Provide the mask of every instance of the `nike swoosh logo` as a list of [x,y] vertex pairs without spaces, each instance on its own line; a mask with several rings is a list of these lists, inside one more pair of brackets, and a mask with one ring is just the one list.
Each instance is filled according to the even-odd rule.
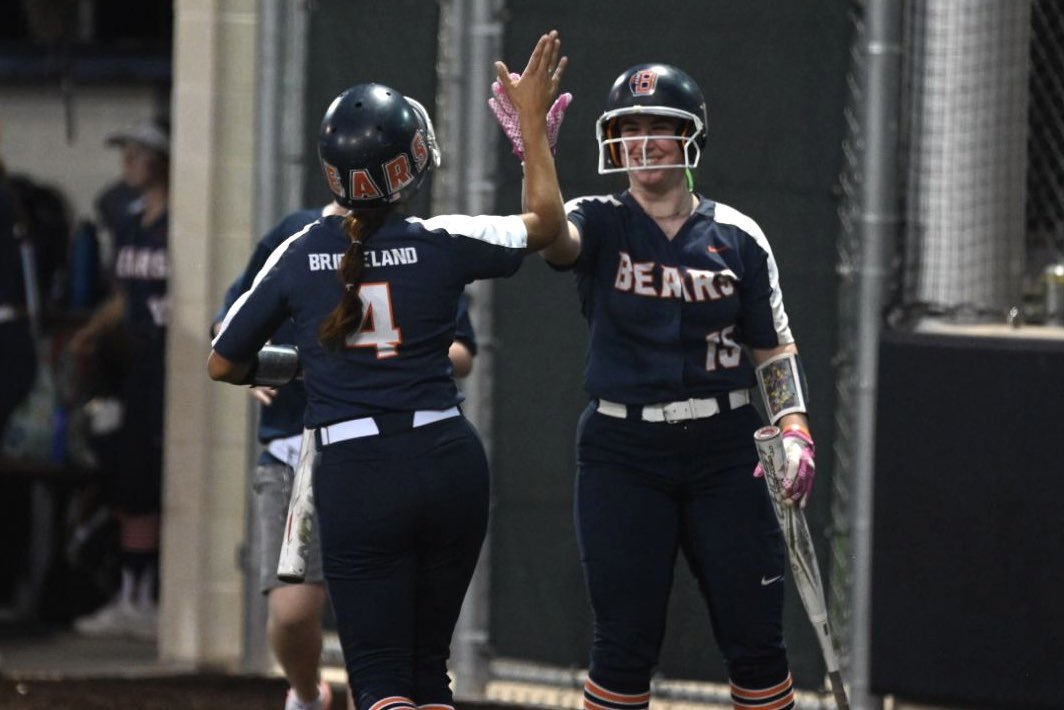
[[730,248],[727,246],[707,246],[707,252],[715,254],[722,253],[728,250]]
[[773,583],[782,579],[784,575],[780,575],[769,578],[761,577],[761,586],[767,586]]

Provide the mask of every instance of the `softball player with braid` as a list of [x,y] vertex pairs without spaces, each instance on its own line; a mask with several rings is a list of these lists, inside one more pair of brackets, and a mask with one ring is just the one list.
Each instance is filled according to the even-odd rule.
[[456,305],[466,282],[514,274],[527,252],[545,247],[558,235],[566,219],[544,120],[566,64],[556,32],[540,37],[521,79],[514,81],[501,61],[495,67],[522,119],[529,198],[527,213],[508,216],[446,216],[425,220],[402,216],[394,209],[413,195],[439,156],[426,112],[396,91],[378,84],[362,84],[345,91],[330,105],[320,128],[319,153],[327,182],[337,202],[351,210],[346,217],[327,217],[286,240],[269,258],[249,289],[228,312],[207,364],[211,378],[238,384],[272,382],[295,371],[258,351],[281,323],[292,318],[307,397],[304,426],[315,430],[319,456],[313,482],[325,578],[336,616],[348,677],[360,710],[453,709],[446,667],[452,633],[485,535],[488,513],[488,466],[479,437],[457,409],[460,399],[447,353],[454,336]]
[[[649,705],[651,675],[658,661],[676,555],[681,550],[698,582],[727,665],[735,708],[793,708],[794,697],[782,633],[785,545],[758,468],[752,433],[762,424],[748,397],[756,379],[761,381],[772,420],[786,430],[788,503],[804,505],[814,480],[813,445],[804,411],[805,399],[796,348],[783,305],[776,263],[764,234],[751,217],[692,191],[689,170],[697,166],[706,136],[706,110],[701,90],[686,73],[665,64],[643,64],[625,71],[614,83],[597,126],[600,173],[626,172],[629,189],[615,194],[574,199],[567,203],[568,225],[543,255],[556,268],[573,270],[590,333],[585,385],[592,399],[579,423],[576,504],[578,539],[594,616],[594,635],[584,706],[590,710],[638,710]],[[511,138],[504,111],[491,107]]]
[[[306,397],[302,381],[296,380],[281,387],[252,387],[248,393],[263,405],[259,411],[258,438],[263,449],[255,468],[253,490],[259,528],[259,587],[267,597],[267,635],[270,647],[291,687],[287,690],[285,710],[329,710],[332,703],[331,687],[319,678],[319,663],[322,647],[322,616],[325,609],[326,593],[316,526],[312,527],[304,581],[295,585],[278,580],[278,560],[284,536],[290,495],[301,448]],[[229,309],[242,294],[248,290],[270,254],[290,236],[308,224],[325,217],[347,215],[348,209],[333,202],[321,209],[296,211],[286,216],[258,242],[244,270],[228,288],[212,329],[216,333]],[[466,377],[471,371],[477,346],[468,310],[468,298],[464,293],[459,301],[454,340],[448,351],[455,377]],[[293,338],[291,322],[286,322],[270,339],[273,345],[290,344]],[[348,707],[354,709],[352,696],[348,694]]]

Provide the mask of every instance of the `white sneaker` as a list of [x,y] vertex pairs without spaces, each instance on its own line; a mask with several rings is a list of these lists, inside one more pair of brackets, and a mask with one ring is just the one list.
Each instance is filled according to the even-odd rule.
[[120,596],[116,596],[113,600],[90,614],[77,618],[74,622],[73,627],[78,633],[89,636],[119,636],[123,634],[125,626],[124,620],[129,603]]
[[331,686],[324,681],[319,683],[319,697],[310,702],[303,702],[299,700],[294,690],[290,688],[286,697],[285,710],[330,710],[332,702],[332,693]]
[[76,619],[73,626],[78,633],[94,637],[120,637],[127,636],[147,640],[155,640],[157,633],[157,612],[155,608],[139,608],[120,596],[92,614]]

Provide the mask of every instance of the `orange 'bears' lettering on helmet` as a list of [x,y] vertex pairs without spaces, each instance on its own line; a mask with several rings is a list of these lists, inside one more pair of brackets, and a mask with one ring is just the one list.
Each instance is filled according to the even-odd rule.
[[382,197],[382,193],[367,170],[361,169],[354,169],[350,171],[351,195],[351,199],[360,200],[370,200]]
[[409,159],[405,153],[400,153],[383,165],[384,171],[388,186],[388,191],[390,195],[398,193],[404,187],[413,181],[413,176]]
[[411,142],[410,152],[414,159],[416,168],[418,172],[424,170],[429,158],[429,154],[424,137],[421,131],[417,131],[414,136]]
[[340,174],[336,167],[324,161],[322,163],[326,180],[330,190],[334,195],[343,196],[345,195]]

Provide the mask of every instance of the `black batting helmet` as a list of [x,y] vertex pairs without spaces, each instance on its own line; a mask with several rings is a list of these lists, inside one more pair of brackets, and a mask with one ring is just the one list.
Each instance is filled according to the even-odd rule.
[[707,113],[704,96],[696,82],[682,70],[666,64],[648,63],[629,68],[616,79],[607,97],[606,109],[596,123],[596,135],[599,146],[599,173],[605,173],[631,170],[621,160],[622,139],[618,130],[618,118],[629,115],[652,115],[672,117],[681,120],[677,138],[684,150],[685,164],[673,166],[679,168],[693,168],[697,166],[706,140]]
[[392,88],[375,83],[351,86],[332,101],[322,121],[319,137],[319,157],[328,186],[338,204],[355,210],[381,208],[407,199],[416,193],[428,172],[439,163],[439,154],[430,119],[423,107]]

